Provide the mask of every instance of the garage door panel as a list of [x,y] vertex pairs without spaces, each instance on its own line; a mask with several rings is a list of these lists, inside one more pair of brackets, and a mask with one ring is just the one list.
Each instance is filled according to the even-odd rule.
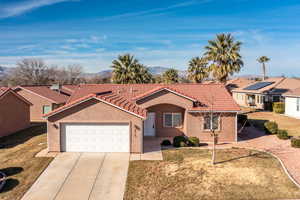
[[75,152],[129,152],[130,148],[129,146],[130,142],[129,131],[129,124],[63,124],[61,140],[62,142],[61,147],[62,151]]

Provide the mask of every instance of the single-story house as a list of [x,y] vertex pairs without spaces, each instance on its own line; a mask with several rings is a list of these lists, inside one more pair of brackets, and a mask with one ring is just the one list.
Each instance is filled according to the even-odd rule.
[[292,91],[288,92],[285,95],[284,93],[285,101],[285,115],[296,118],[299,118],[300,120],[300,87]]
[[300,86],[300,79],[279,77],[280,78],[269,78],[263,81],[258,81],[250,84],[242,88],[232,90],[232,94],[235,101],[241,106],[245,107],[249,107],[259,109],[271,109],[273,102],[284,102],[284,98],[283,94],[284,94]]
[[0,91],[0,137],[9,135],[18,131],[26,128],[30,126],[30,109],[31,103],[21,96],[19,95],[11,89],[9,88],[3,89],[5,88],[1,88]]
[[[219,142],[237,142],[237,114],[240,110],[223,84],[109,84],[88,84],[86,85],[80,85],[71,96],[66,105],[56,109],[49,113],[43,116],[47,119],[48,139],[48,151],[55,151],[84,152],[126,152],[139,153],[143,152],[145,137],[169,138],[180,135],[193,136],[198,137],[201,142],[210,142],[212,139],[210,133],[210,128],[212,125],[219,135]],[[213,110],[213,122],[211,125],[210,115]]]
[[39,86],[19,86],[15,88],[14,89],[15,92],[22,96],[30,102],[32,103],[32,105],[30,109],[30,120],[34,122],[39,122],[46,121],[43,117],[43,115],[48,113],[55,109],[64,105],[65,104],[72,93],[71,91],[65,88],[54,87],[50,86],[43,86],[37,85]]

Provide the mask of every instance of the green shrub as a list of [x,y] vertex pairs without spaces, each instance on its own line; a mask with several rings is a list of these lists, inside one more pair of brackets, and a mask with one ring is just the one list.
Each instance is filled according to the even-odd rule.
[[188,145],[187,146],[186,142],[182,141],[180,141],[180,145],[178,146],[183,147],[187,147]]
[[181,146],[181,142],[185,143],[186,145],[187,141],[186,137],[182,136],[175,136],[173,139],[173,146],[176,147],[180,147]]
[[285,104],[282,102],[274,102],[273,105],[273,112],[277,113],[282,114],[285,112]]
[[296,148],[300,148],[300,137],[296,138],[292,138],[291,141],[291,146]]
[[284,140],[289,139],[288,132],[285,130],[278,130],[277,132],[277,136],[279,139],[283,139]]
[[167,146],[171,145],[171,144],[170,140],[166,139],[162,141],[161,144],[163,146]]
[[267,134],[276,134],[278,130],[278,124],[276,122],[272,121],[269,121],[264,123],[264,128]]
[[189,136],[188,141],[189,146],[193,146],[196,147],[200,146],[200,142],[199,138],[195,137],[190,137]]

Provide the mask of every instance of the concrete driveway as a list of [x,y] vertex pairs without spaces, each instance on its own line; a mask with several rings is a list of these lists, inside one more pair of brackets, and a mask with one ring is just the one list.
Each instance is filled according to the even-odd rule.
[[21,200],[103,200],[122,200],[123,198],[127,176],[129,161],[129,153],[61,153],[50,164],[24,196]]

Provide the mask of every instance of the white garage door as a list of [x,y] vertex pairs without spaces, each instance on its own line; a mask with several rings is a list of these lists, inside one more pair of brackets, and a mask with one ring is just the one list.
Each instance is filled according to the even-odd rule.
[[71,152],[129,152],[130,147],[129,145],[130,141],[129,136],[129,124],[64,124],[62,128],[61,141],[61,145],[62,151]]

